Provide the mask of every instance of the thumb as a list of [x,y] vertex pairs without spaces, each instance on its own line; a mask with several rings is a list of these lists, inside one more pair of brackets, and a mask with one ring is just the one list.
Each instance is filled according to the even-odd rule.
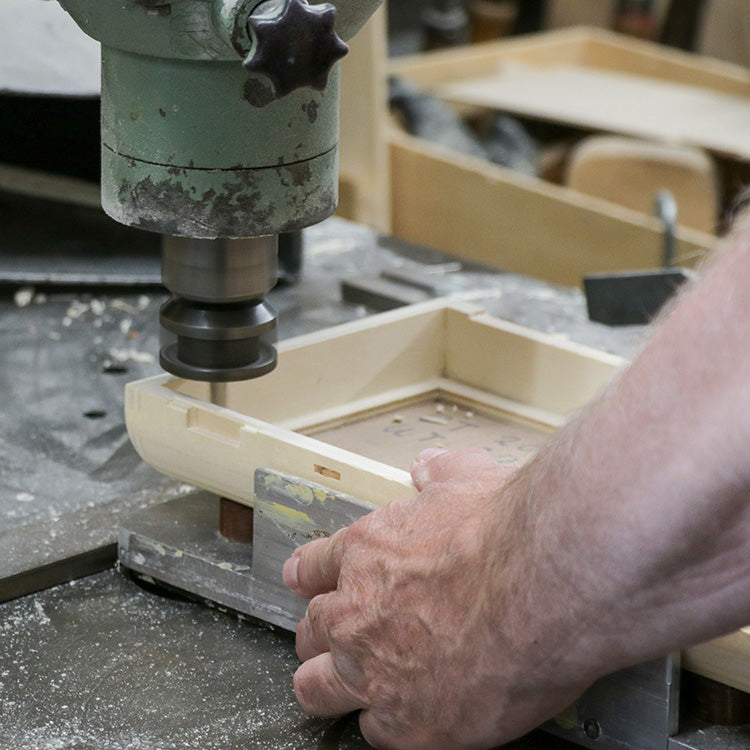
[[480,471],[490,469],[497,469],[497,465],[491,454],[486,450],[479,448],[456,450],[448,450],[431,448],[420,453],[414,461],[411,468],[412,479],[417,489],[422,492],[429,483],[454,479],[468,478],[474,476]]

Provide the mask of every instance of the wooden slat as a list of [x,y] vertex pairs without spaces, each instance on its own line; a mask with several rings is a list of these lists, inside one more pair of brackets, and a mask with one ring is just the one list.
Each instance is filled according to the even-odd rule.
[[341,74],[340,145],[340,187],[338,215],[371,226],[385,233],[390,229],[390,208],[387,145],[384,135],[386,120],[386,24],[385,9],[381,7],[350,43],[350,51],[342,64]]
[[618,71],[657,80],[701,87],[728,94],[746,96],[750,94],[750,71],[744,67],[663,47],[659,45],[634,39],[599,29],[579,27],[475,45],[468,49],[454,49],[395,59],[389,65],[390,74],[403,76],[424,87],[432,89],[443,84],[486,75],[504,61],[539,65],[576,65],[594,70]]
[[0,191],[57,201],[63,203],[101,209],[100,190],[98,184],[81,179],[48,173],[4,163],[0,163]]
[[[527,177],[471,157],[454,153],[394,130],[390,134],[393,202],[392,217],[394,234],[406,240],[431,247],[474,261],[570,286],[580,286],[582,276],[586,273],[658,267],[662,256],[662,228],[658,220],[635,211]],[[693,266],[715,247],[713,236],[681,227],[677,234],[676,255],[678,265]]]
[[728,635],[691,648],[683,652],[682,664],[683,668],[743,691],[750,692],[750,633],[747,628]]
[[694,86],[649,78],[625,72],[571,65],[541,66],[513,62],[504,64],[495,71],[486,71],[484,76],[444,85],[436,91],[445,100],[461,105],[480,106],[575,126],[583,129],[616,133],[654,140],[700,147],[719,155],[750,161],[750,144],[747,135],[750,124],[750,98]]

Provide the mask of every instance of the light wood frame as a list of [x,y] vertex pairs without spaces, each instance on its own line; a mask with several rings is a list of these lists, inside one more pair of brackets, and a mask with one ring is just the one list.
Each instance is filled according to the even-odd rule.
[[209,403],[210,386],[163,375],[129,384],[126,389],[126,422],[134,447],[148,464],[176,478],[250,505],[255,468],[265,466],[311,480],[378,506],[415,492],[408,473],[302,434],[414,401],[439,393],[472,407],[551,432],[596,395],[624,363],[621,358],[567,342],[488,316],[476,305],[440,300],[404,308],[287,341],[279,346],[279,368],[260,379],[227,385],[225,407]]

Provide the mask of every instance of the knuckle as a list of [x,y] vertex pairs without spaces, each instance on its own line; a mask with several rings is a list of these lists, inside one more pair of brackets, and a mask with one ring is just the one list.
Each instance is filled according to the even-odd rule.
[[298,625],[296,630],[295,649],[298,657],[301,661],[305,661],[308,655],[309,645],[311,638],[309,620],[306,616]]
[[306,618],[308,622],[308,629],[314,631],[319,626],[320,622],[322,602],[322,596],[319,595],[311,599],[307,607],[306,614]]
[[316,541],[308,544],[301,548],[299,555],[299,561],[297,567],[297,577],[299,585],[305,590],[310,586],[314,584],[316,563],[318,556],[318,552],[319,544],[317,539]]
[[303,710],[307,713],[312,713],[314,705],[312,701],[311,687],[311,683],[304,666],[297,669],[293,678],[293,686],[296,698]]

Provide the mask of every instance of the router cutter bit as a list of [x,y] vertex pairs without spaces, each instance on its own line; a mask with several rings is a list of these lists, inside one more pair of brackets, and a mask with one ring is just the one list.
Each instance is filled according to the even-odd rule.
[[159,315],[165,335],[160,358],[161,366],[179,377],[214,382],[242,380],[265,374],[275,366],[274,333],[277,313],[264,298],[277,279],[277,236],[321,221],[334,211],[337,199],[338,130],[338,60],[347,52],[345,41],[357,32],[383,0],[337,0],[333,3],[310,4],[302,0],[59,0],[81,28],[102,44],[102,206],[109,215],[124,224],[163,234],[162,279],[172,295]]

